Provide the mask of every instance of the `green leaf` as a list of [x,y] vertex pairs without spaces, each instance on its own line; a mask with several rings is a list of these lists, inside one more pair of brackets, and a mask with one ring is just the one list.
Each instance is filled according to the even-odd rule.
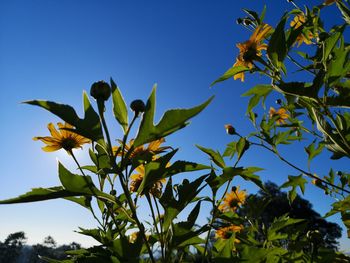
[[165,211],[164,216],[163,228],[168,229],[170,225],[177,216],[197,195],[201,191],[203,187],[199,188],[200,186],[208,175],[204,175],[191,182],[186,179],[181,184],[177,186],[178,200],[174,198],[172,187],[172,180],[170,177],[163,194],[159,200]]
[[297,195],[296,190],[298,186],[304,195],[305,185],[307,182],[308,181],[304,178],[303,177],[302,173],[301,175],[297,176],[288,176],[288,181],[284,183],[281,187],[282,188],[292,187],[288,194],[290,202],[293,202]]
[[243,66],[235,66],[230,68],[223,74],[223,75],[213,82],[211,83],[210,87],[214,86],[216,83],[224,81],[230,78],[234,77],[234,75],[244,72],[249,71],[251,70],[247,67]]
[[230,157],[231,160],[233,158],[235,153],[236,153],[236,146],[237,142],[233,141],[233,142],[228,143],[225,150],[223,154],[223,157]]
[[241,137],[237,143],[236,146],[237,157],[237,161],[241,159],[241,158],[245,152],[245,151],[249,149],[249,142],[245,139],[247,138]]
[[193,117],[200,113],[211,101],[214,98],[212,97],[202,104],[198,106],[188,109],[174,109],[166,111],[165,113],[157,125],[154,125],[155,103],[156,91],[156,87],[154,87],[146,105],[146,109],[143,115],[139,130],[133,145],[135,147],[139,146],[144,144],[164,137],[178,130],[183,128],[188,125],[188,120]]
[[266,98],[272,90],[273,90],[271,85],[257,85],[255,86],[243,94],[241,95],[244,96],[252,96],[248,104],[247,113],[249,113],[259,102],[261,98],[262,100],[263,105]]
[[196,145],[197,149],[198,148],[205,153],[210,156],[212,161],[217,165],[222,168],[224,168],[226,165],[221,155],[218,151],[215,151],[209,148],[201,147],[203,146]]
[[112,93],[113,111],[115,117],[118,122],[122,127],[124,131],[124,133],[126,133],[128,128],[128,112],[126,104],[120,91],[118,87],[115,83],[111,77],[110,83],[111,82]]
[[95,141],[102,143],[103,139],[103,135],[99,117],[92,107],[85,91],[83,94],[84,109],[85,113],[84,119],[80,119],[76,113],[73,107],[64,104],[60,104],[55,102],[39,100],[26,101],[24,103],[41,107],[47,110],[60,118],[64,121],[74,126],[75,128],[74,132],[80,135]]
[[308,162],[310,163],[313,158],[314,158],[321,153],[324,147],[324,144],[321,143],[320,142],[316,148],[315,139],[311,144],[304,148],[305,150],[308,155]]
[[8,204],[23,203],[30,202],[43,201],[53,199],[69,197],[76,196],[76,193],[72,192],[69,191],[60,186],[56,186],[58,187],[42,188],[34,188],[30,191],[24,194],[14,198],[3,200],[0,201],[0,204]]
[[278,25],[275,30],[271,36],[268,46],[267,51],[268,56],[272,63],[279,69],[283,66],[283,62],[287,54],[286,39],[284,29],[287,18],[285,14],[280,21]]
[[95,196],[100,199],[111,201],[111,202],[116,203],[116,200],[114,196],[105,193],[97,189],[93,183],[93,182],[90,176],[83,176],[77,175],[72,173],[68,170],[59,162],[58,163],[58,167],[59,177],[62,184],[65,189],[71,192],[75,193],[76,196],[81,195],[91,195]]

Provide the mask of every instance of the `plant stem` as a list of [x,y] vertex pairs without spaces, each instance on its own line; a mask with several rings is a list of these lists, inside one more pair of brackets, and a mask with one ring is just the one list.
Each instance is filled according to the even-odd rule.
[[165,258],[164,251],[164,246],[163,242],[162,237],[159,230],[158,229],[156,219],[155,213],[153,208],[151,200],[150,195],[151,194],[147,193],[145,195],[148,202],[149,206],[150,207],[153,220],[155,229],[157,234],[158,235],[161,247],[162,260],[163,262]]
[[303,174],[312,178],[320,181],[327,185],[347,193],[350,194],[350,191],[349,191],[338,186],[328,182],[302,169],[298,167],[291,163],[282,156],[274,149],[272,149],[261,143],[259,143],[249,142],[253,145],[259,146],[264,148],[273,153],[282,161]]

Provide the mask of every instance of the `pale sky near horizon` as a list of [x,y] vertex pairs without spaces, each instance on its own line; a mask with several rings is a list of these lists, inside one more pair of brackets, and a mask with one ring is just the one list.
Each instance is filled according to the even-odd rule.
[[[209,85],[234,63],[237,52],[236,43],[245,41],[251,35],[234,21],[239,17],[245,17],[242,8],[252,9],[260,12],[266,3],[267,7],[266,22],[275,25],[278,17],[292,7],[284,0],[268,0],[172,1],[121,1],[86,1],[2,0],[0,4],[0,82],[1,89],[0,104],[0,115],[2,146],[0,154],[0,199],[10,198],[26,192],[32,187],[51,187],[59,184],[56,167],[58,159],[74,172],[75,166],[64,152],[46,153],[41,150],[42,143],[33,141],[31,137],[48,135],[47,123],[60,121],[55,117],[42,109],[22,104],[22,100],[45,99],[70,104],[76,107],[78,114],[82,113],[82,90],[89,90],[91,83],[102,79],[108,81],[110,76],[117,82],[128,104],[135,99],[147,99],[154,83],[158,83],[157,96],[157,119],[166,109],[181,107],[188,108],[201,103],[214,94],[216,98],[203,113],[193,119],[188,127],[167,139],[167,143],[180,148],[178,158],[209,164],[208,158],[193,146],[197,144],[222,151],[233,138],[226,135],[224,125],[231,122],[243,135],[253,130],[245,115],[247,99],[239,96],[254,85],[266,81],[262,77],[247,75],[245,82],[229,80],[209,90]],[[60,244],[76,241],[86,246],[94,244],[91,239],[72,232],[79,227],[92,228],[96,226],[92,216],[83,209],[67,201],[54,200],[45,202],[0,206],[0,242],[9,234],[18,231],[25,231],[31,244],[42,242],[47,235],[51,235]],[[242,165],[257,166],[265,168],[260,174],[264,181],[270,180],[279,184],[285,181],[288,175],[298,175],[297,172],[282,164],[274,157],[267,153],[253,150],[242,161]],[[312,167],[317,174],[327,174],[331,166],[336,170],[347,169],[349,160],[329,161],[330,154],[326,152],[314,161]],[[317,211],[323,215],[330,209],[331,199],[313,186],[307,186],[305,198],[311,201]],[[306,169],[306,155],[299,154],[301,146],[293,146],[282,149],[283,154]],[[325,17],[335,23],[341,23],[340,16],[333,5]],[[115,139],[122,135],[109,110],[110,120]],[[350,251],[350,244],[344,230],[340,248]],[[79,161],[89,163],[86,151],[77,153]],[[250,193],[257,189],[250,183],[238,181]],[[301,5],[323,2],[322,1],[295,1]],[[277,107],[273,99],[269,99],[266,106]],[[339,215],[329,219],[340,223]],[[187,176],[193,179],[193,175],[180,175],[181,179]]]

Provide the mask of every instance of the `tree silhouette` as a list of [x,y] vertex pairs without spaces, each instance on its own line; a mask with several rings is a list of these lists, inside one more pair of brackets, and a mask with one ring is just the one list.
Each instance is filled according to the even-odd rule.
[[16,262],[16,261],[19,256],[23,246],[26,242],[27,239],[24,232],[20,231],[20,232],[13,233],[9,235],[8,236],[5,240],[4,243],[0,243],[0,262],[9,263]]
[[[257,194],[249,196],[246,203],[239,212],[241,215],[246,216],[258,222],[261,229],[269,227],[275,218],[279,217],[287,213],[291,218],[306,219],[304,229],[300,233],[301,236],[307,236],[316,240],[317,246],[334,250],[337,250],[338,246],[337,238],[338,240],[341,236],[341,228],[338,224],[330,222],[321,217],[321,215],[312,209],[312,204],[298,195],[293,202],[290,204],[287,193],[281,191],[277,185],[271,182],[267,182],[265,185],[266,192],[260,190]],[[288,248],[288,239],[284,245]],[[306,246],[305,249],[311,249]]]

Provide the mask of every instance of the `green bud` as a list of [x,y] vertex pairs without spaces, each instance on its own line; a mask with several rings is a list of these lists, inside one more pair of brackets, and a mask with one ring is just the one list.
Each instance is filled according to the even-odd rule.
[[110,195],[114,195],[115,197],[116,193],[116,189],[115,191],[114,189],[110,191]]
[[93,83],[90,90],[90,95],[97,100],[100,100],[107,101],[111,94],[111,88],[109,84],[103,81],[100,81]]

